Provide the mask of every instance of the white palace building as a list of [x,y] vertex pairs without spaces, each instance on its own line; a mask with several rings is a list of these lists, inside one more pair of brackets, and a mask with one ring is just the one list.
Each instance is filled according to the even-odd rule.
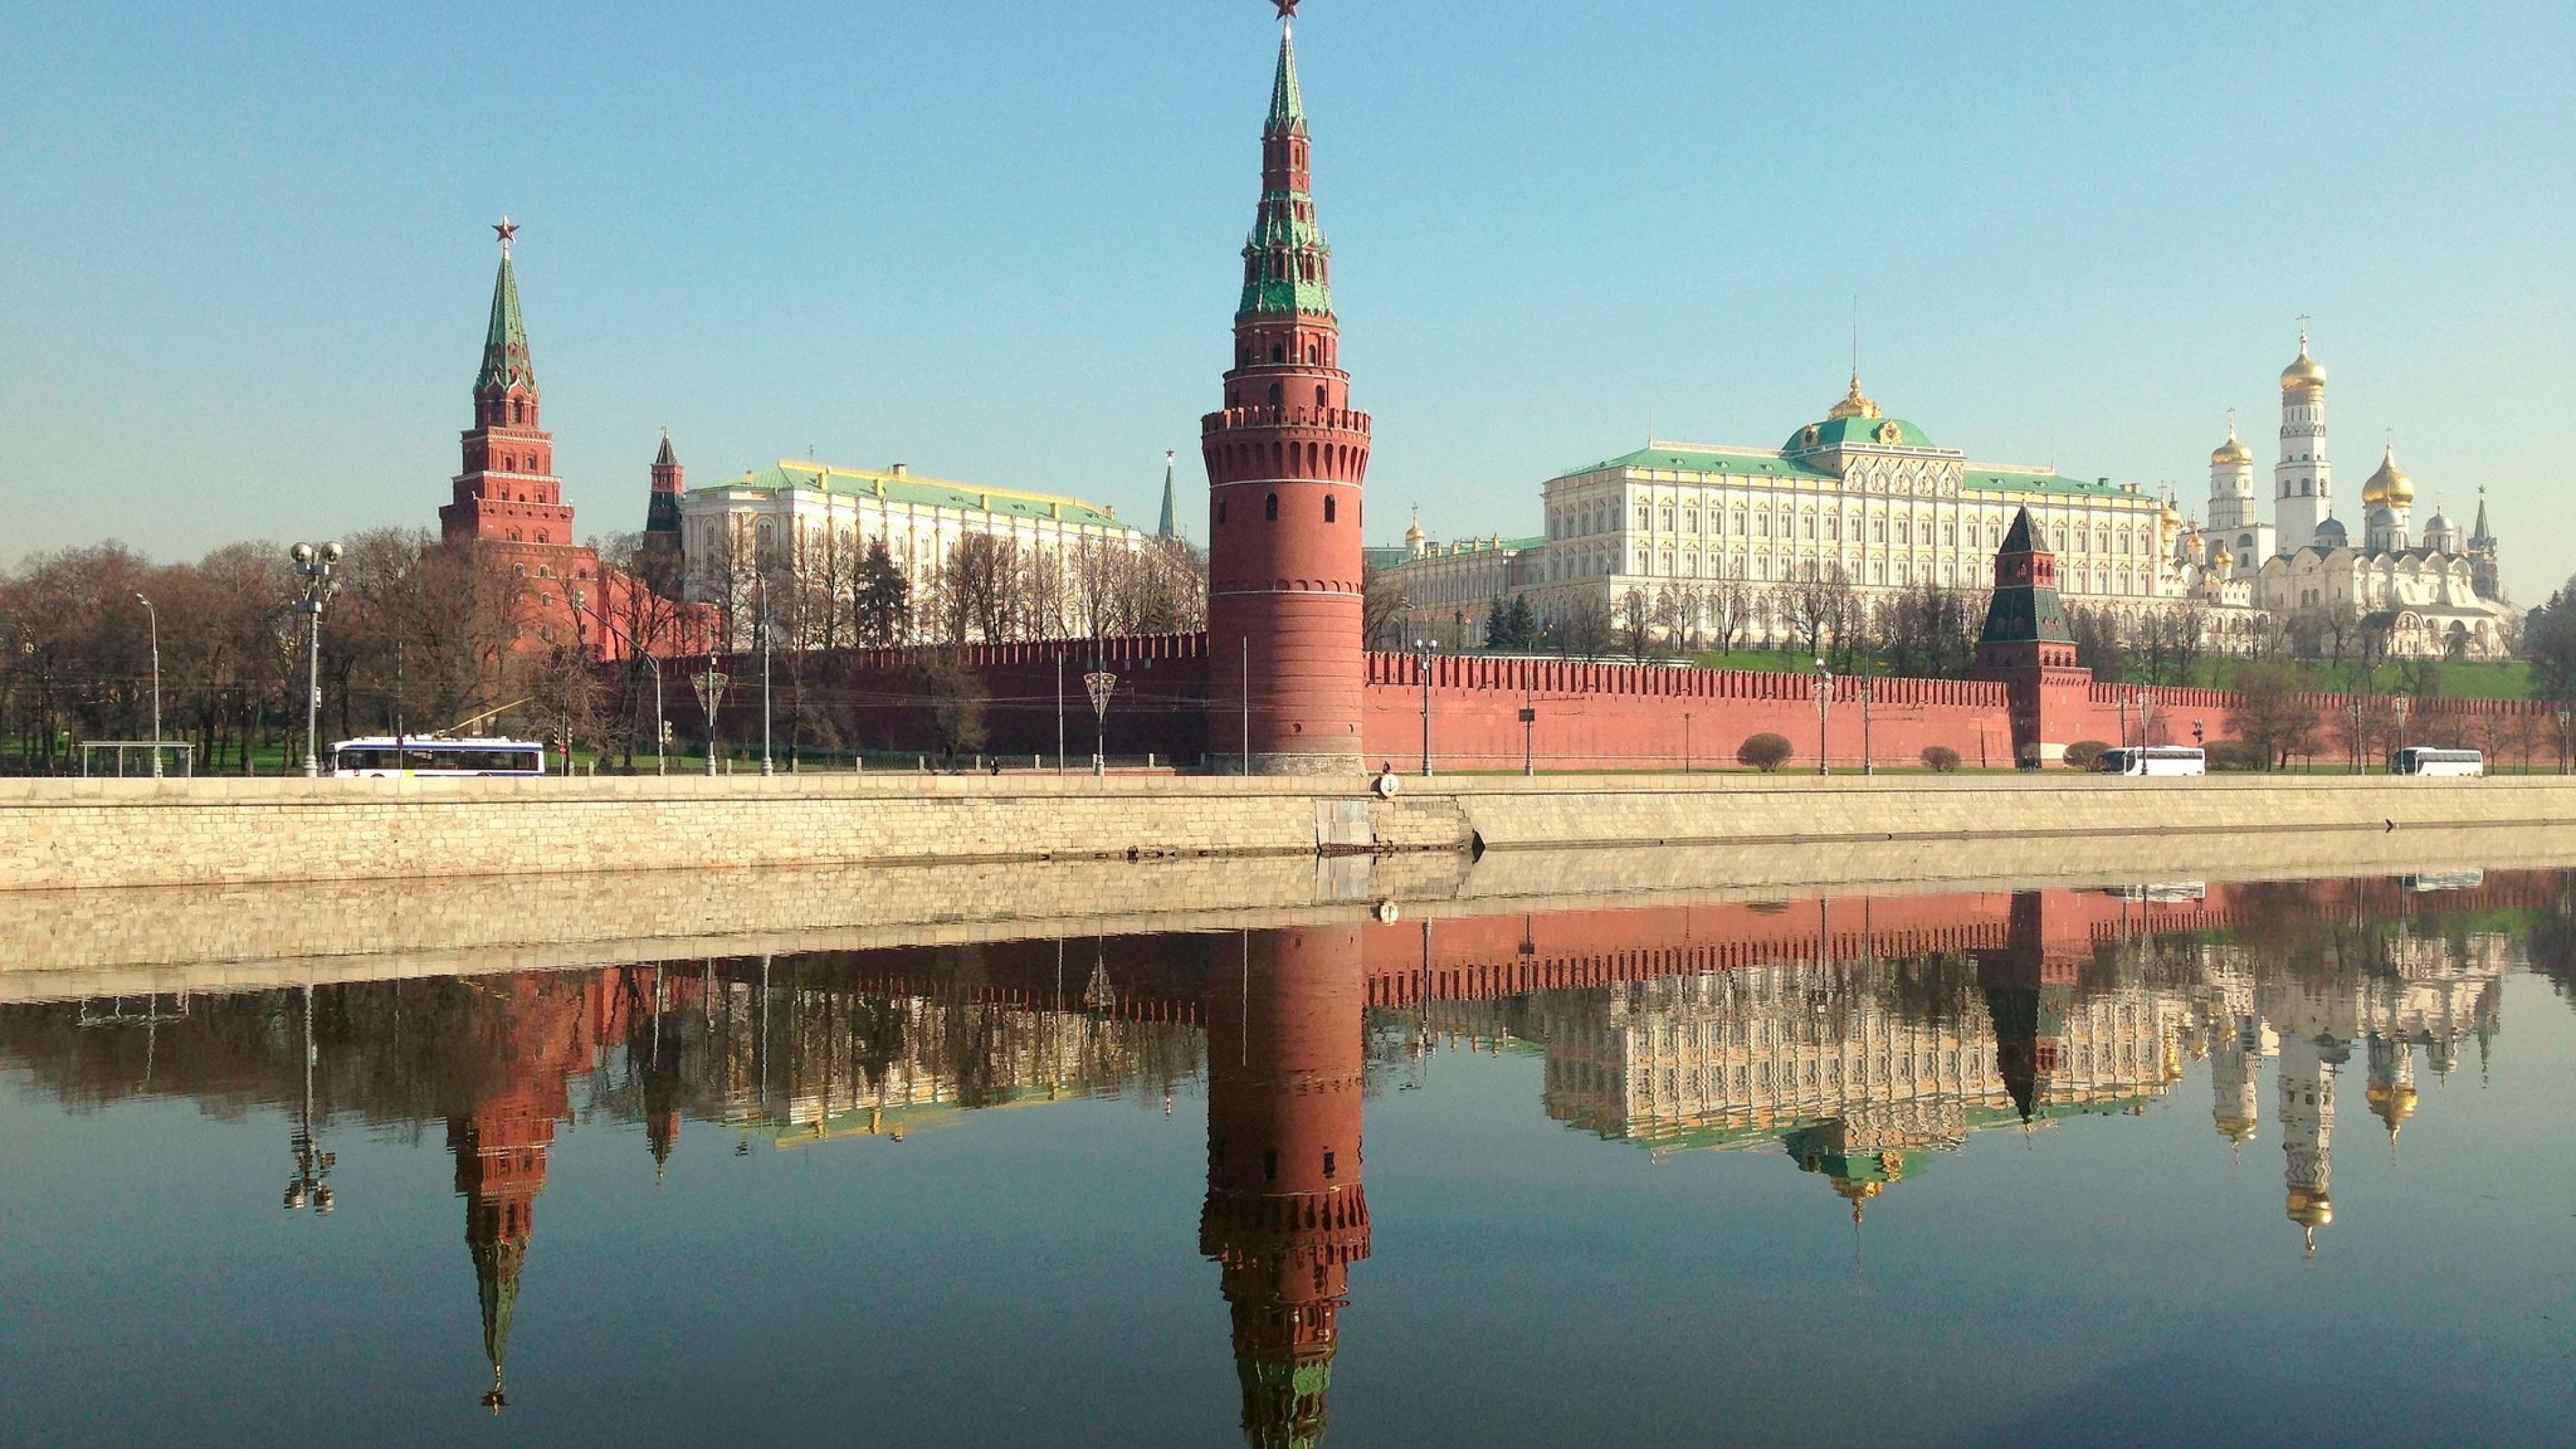
[[2251,451],[2234,434],[2212,455],[2209,522],[2186,521],[2174,499],[2034,466],[1977,462],[1935,443],[1913,423],[1886,415],[1853,377],[1846,397],[1775,450],[1651,441],[1643,449],[1553,477],[1542,485],[1543,536],[1434,544],[1415,525],[1401,550],[1372,550],[1382,584],[1399,596],[1407,634],[1475,648],[1494,602],[1525,596],[1540,619],[1562,620],[1591,607],[1616,620],[1647,607],[1669,628],[1697,636],[1732,596],[1752,602],[1749,644],[1788,642],[1787,596],[1803,584],[1840,579],[1865,607],[1918,587],[1986,589],[1994,553],[2016,511],[2027,506],[2058,560],[2062,595],[2071,606],[2111,610],[2129,620],[2196,604],[2207,611],[2210,646],[2226,651],[2302,610],[2349,632],[2375,628],[2393,656],[2499,657],[2506,650],[2511,612],[2498,601],[2494,551],[2482,500],[2474,529],[2463,530],[2438,513],[2413,528],[2414,486],[2389,455],[2364,489],[2365,529],[2357,542],[2335,516],[2324,428],[2325,370],[2309,357],[2303,330],[2298,359],[2282,374],[2283,418],[2272,524],[2260,522]]

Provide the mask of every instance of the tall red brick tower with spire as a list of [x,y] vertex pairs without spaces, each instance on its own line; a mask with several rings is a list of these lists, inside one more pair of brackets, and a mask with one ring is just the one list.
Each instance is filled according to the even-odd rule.
[[1201,1221],[1201,1251],[1220,1264],[1222,1293],[1228,1303],[1247,1443],[1263,1449],[1313,1445],[1322,1435],[1348,1266],[1370,1252],[1370,1223],[1361,1181],[1365,978],[1359,926],[1332,926],[1246,933],[1240,973],[1227,962],[1212,973],[1209,998],[1208,1191]]
[[1202,454],[1211,486],[1209,562],[1210,753],[1262,773],[1313,773],[1360,769],[1364,661],[1361,496],[1370,442],[1370,418],[1350,408],[1329,288],[1330,251],[1318,226],[1311,190],[1311,141],[1302,104],[1291,31],[1296,0],[1276,0],[1283,24],[1272,98],[1263,134],[1263,191],[1244,257],[1244,283],[1235,320],[1234,366],[1224,374],[1224,408],[1203,418]]
[[541,545],[571,546],[573,510],[561,503],[561,482],[552,472],[552,435],[541,428],[539,390],[534,376],[512,259],[512,245],[517,227],[506,219],[497,225],[501,249],[481,367],[473,388],[476,424],[462,434],[462,471],[453,479],[453,502],[440,510],[443,537]]

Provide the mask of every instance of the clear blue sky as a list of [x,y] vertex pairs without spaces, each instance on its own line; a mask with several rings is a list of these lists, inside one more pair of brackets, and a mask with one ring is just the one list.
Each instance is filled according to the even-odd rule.
[[[457,462],[503,211],[521,221],[520,279],[561,472],[585,533],[641,526],[647,462],[666,423],[696,481],[794,455],[1086,495],[1150,521],[1164,448],[1181,449],[1194,535],[1205,533],[1194,420],[1218,399],[1275,32],[1258,0],[771,6],[44,6],[10,0],[0,130],[0,557],[112,536],[168,558],[228,541],[433,522]],[[1434,534],[1536,532],[1541,481],[1657,436],[1772,447],[1840,395],[1856,295],[1869,391],[1971,457],[2179,488],[2194,513],[2231,404],[2269,477],[2280,370],[2304,311],[2327,367],[2340,513],[2351,519],[2387,431],[2430,505],[2465,514],[2488,483],[2512,589],[2528,604],[2576,568],[2576,511],[2566,507],[2576,180],[2576,6],[1834,5],[1308,0],[1298,37],[1355,399],[1377,415],[1369,534],[1391,541],[1416,501]]]

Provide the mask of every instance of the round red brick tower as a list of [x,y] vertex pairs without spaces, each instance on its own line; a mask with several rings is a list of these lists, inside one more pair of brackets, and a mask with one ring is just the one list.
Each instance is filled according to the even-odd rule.
[[1349,408],[1347,374],[1338,366],[1338,327],[1330,305],[1328,247],[1317,224],[1310,182],[1311,141],[1302,107],[1291,35],[1284,23],[1273,94],[1263,137],[1263,193],[1249,242],[1223,410],[1204,416],[1202,452],[1211,487],[1209,564],[1210,742],[1220,768],[1279,774],[1359,770],[1363,671],[1361,487],[1368,456],[1370,419]]

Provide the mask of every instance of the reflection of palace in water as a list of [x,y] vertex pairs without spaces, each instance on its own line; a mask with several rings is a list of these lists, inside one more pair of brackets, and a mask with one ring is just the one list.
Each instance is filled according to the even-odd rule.
[[289,1205],[330,1205],[328,1132],[347,1122],[445,1123],[493,1379],[484,1403],[502,1408],[504,1363],[557,1125],[594,1116],[637,1123],[661,1174],[689,1120],[719,1130],[736,1151],[895,1142],[993,1108],[1120,1096],[1169,1113],[1177,1088],[1205,1089],[1208,1179],[1199,1236],[1229,1310],[1246,1435],[1256,1444],[1312,1443],[1321,1433],[1350,1267],[1370,1255],[1361,1112],[1369,1089],[1460,1038],[1544,1055],[1536,1108],[1569,1126],[1657,1151],[1775,1149],[1828,1180],[1854,1212],[1987,1128],[2033,1130],[2161,1100],[2206,1056],[2217,1130],[2236,1151],[2263,1132],[2261,1073],[2272,1058],[2288,1214],[2309,1243],[2332,1218],[2331,1149],[2343,1069],[2359,1054],[2366,1105],[2392,1138],[2418,1108],[2417,1063],[2442,1076],[2495,1035],[2501,978],[2531,941],[2565,942],[2569,882],[2526,874],[2431,894],[2389,881],[1719,905],[1331,925],[1214,935],[1051,941],[360,984],[312,991],[0,1008],[0,1053],[69,1102],[181,1093],[228,1112],[269,1103],[291,1115]]

